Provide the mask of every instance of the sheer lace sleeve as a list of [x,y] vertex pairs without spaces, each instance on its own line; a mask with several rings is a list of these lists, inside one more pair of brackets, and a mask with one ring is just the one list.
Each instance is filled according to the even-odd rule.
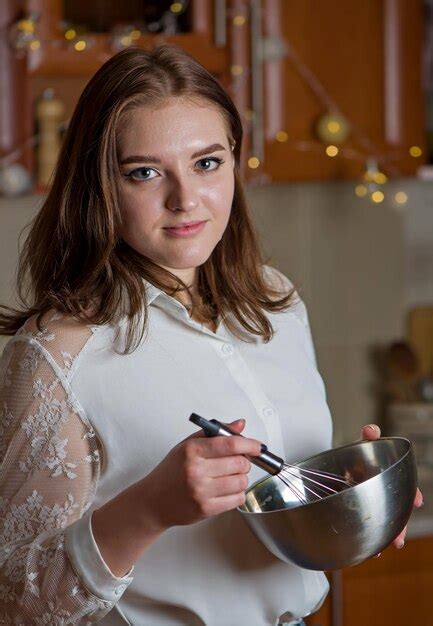
[[7,345],[0,361],[0,624],[76,624],[82,617],[87,621],[99,621],[116,603],[93,594],[77,574],[65,546],[65,531],[80,520],[91,504],[99,475],[100,459],[97,437],[68,386],[68,374],[81,350],[92,334],[91,328],[66,320],[51,312],[49,322],[42,332],[38,331],[31,319]]

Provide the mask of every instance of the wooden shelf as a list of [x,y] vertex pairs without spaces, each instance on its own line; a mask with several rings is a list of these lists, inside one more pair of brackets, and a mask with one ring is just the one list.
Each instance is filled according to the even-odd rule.
[[[92,76],[117,50],[110,43],[111,39],[108,34],[88,33],[82,39],[88,38],[90,43],[87,49],[80,51],[74,50],[64,38],[55,38],[46,43],[42,42],[40,49],[29,52],[28,73],[32,76],[62,76],[66,78],[70,76]],[[207,68],[212,73],[218,76],[222,75],[227,67],[227,53],[225,48],[217,48],[209,42],[209,38],[201,33],[167,35],[144,35],[135,42],[135,46],[145,49],[150,49],[164,43],[174,44],[189,53]]]

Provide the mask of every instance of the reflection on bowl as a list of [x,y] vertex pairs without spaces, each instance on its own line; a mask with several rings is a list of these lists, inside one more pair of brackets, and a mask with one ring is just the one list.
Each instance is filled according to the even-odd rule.
[[[255,483],[246,491],[246,503],[238,509],[255,534],[276,557],[307,569],[320,570],[338,569],[359,563],[382,551],[403,529],[410,516],[416,491],[417,476],[415,459],[411,442],[403,438],[382,438],[375,441],[363,441],[330,450],[296,464],[300,468],[319,470],[349,477],[359,484],[322,499],[302,504],[288,487],[276,476],[270,476]],[[297,480],[300,489],[307,493],[300,477]]]

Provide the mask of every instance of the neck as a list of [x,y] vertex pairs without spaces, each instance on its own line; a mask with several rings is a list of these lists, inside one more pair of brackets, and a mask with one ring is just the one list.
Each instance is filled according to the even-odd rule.
[[200,302],[201,298],[199,297],[198,288],[198,272],[196,268],[193,271],[189,270],[180,270],[172,271],[174,270],[169,270],[185,283],[185,285],[189,288],[189,292],[185,290],[180,291],[173,296],[187,308],[189,308],[192,306],[192,302],[191,295],[195,302]]

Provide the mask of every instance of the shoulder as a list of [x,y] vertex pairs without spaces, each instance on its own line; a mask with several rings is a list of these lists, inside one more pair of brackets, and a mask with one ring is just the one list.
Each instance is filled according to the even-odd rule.
[[294,290],[294,286],[292,282],[281,272],[275,268],[268,265],[262,265],[262,271],[266,282],[271,288],[275,289],[280,290],[287,293]]
[[50,361],[52,366],[61,370],[63,374],[67,375],[83,349],[91,339],[98,327],[93,326],[83,321],[77,320],[68,314],[52,309],[44,314],[38,323],[36,314],[29,318],[17,332],[15,336],[15,341],[30,344],[34,349],[41,353]]
[[304,326],[308,327],[308,317],[305,305],[297,289],[292,281],[287,276],[277,269],[267,265],[263,265],[262,268],[266,283],[273,289],[277,290],[282,295],[292,294],[291,302],[286,312],[286,315],[294,315]]

